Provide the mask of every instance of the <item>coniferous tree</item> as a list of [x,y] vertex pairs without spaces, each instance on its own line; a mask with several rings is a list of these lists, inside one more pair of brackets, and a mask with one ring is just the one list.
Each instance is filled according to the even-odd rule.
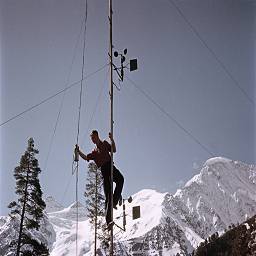
[[17,218],[19,215],[20,222],[19,235],[17,243],[17,251],[16,255],[19,256],[21,252],[23,255],[49,255],[47,247],[43,244],[32,238],[31,237],[29,231],[34,229],[39,230],[40,226],[40,222],[43,217],[43,211],[46,207],[45,203],[42,198],[42,192],[39,180],[39,175],[41,171],[38,161],[35,156],[40,152],[34,147],[34,141],[32,137],[28,141],[28,145],[27,149],[21,158],[20,163],[14,170],[14,176],[16,180],[16,193],[19,200],[11,202],[8,206],[11,210],[10,214],[11,218]]
[[104,204],[105,205],[104,201],[105,201],[103,193],[103,179],[99,171],[99,169],[95,163],[89,163],[88,168],[88,173],[87,178],[86,189],[84,194],[86,198],[86,202],[87,214],[90,223],[94,226],[95,234],[95,251],[96,249],[96,241],[97,237],[101,242],[105,241],[108,235],[106,234],[105,229],[104,222],[102,217],[104,216],[105,212],[104,208],[105,208]]
[[229,230],[219,237],[217,233],[214,234],[215,239],[209,238],[209,243],[201,243],[198,248],[194,252],[194,256],[224,256],[228,255],[237,256],[245,255],[251,256],[255,255],[256,248],[255,243],[256,231],[254,225],[256,219],[256,215],[252,217],[245,222]]

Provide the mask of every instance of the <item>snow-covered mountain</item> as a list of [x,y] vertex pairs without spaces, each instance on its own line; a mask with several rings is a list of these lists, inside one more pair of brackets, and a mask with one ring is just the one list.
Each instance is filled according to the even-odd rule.
[[[45,201],[47,205],[46,209],[48,210],[43,218],[41,222],[40,231],[31,231],[31,236],[47,245],[51,252],[51,256],[54,255],[58,256],[61,255],[74,255],[75,250],[76,230],[76,209],[78,204],[78,217],[79,221],[78,226],[78,245],[82,252],[86,247],[86,242],[83,241],[88,240],[90,229],[86,216],[86,209],[80,202],[71,204],[69,207],[65,208],[60,205],[53,197],[47,197]],[[0,216],[0,256],[15,256],[15,248],[10,250],[10,244],[12,240],[17,239],[19,230],[19,220],[11,219],[10,217]]]
[[[215,232],[223,232],[232,223],[242,222],[256,213],[256,170],[255,166],[247,165],[243,163],[223,158],[214,158],[207,161],[204,165],[200,173],[187,182],[185,186],[173,195],[167,193],[158,197],[159,212],[156,217],[154,210],[153,200],[149,199],[145,207],[145,200],[141,201],[141,208],[148,208],[152,207],[142,218],[134,222],[130,220],[128,232],[124,233],[119,239],[123,240],[127,250],[131,256],[135,251],[142,255],[149,253],[153,255],[176,255],[177,252],[181,255],[187,255],[203,240]],[[140,235],[136,235],[132,237],[128,235],[129,230],[136,230],[140,230]],[[157,194],[152,191],[150,195]],[[149,221],[144,223],[146,217]],[[146,229],[149,225],[151,230]],[[130,248],[139,248],[135,250]]]
[[50,196],[47,196],[44,200],[46,204],[46,212],[48,213],[60,211],[64,209],[64,208],[61,204],[56,201],[54,197]]
[[54,211],[48,212],[48,217],[49,215],[50,219],[55,218],[67,219],[68,220],[76,221],[77,215],[77,209],[78,211],[78,217],[79,221],[83,221],[87,219],[86,214],[86,209],[83,204],[82,205],[79,201],[78,203],[74,203],[69,206],[70,207],[64,208],[58,211]]
[[[145,189],[133,195],[132,203],[125,202],[127,218],[126,232],[121,231],[118,227],[114,226],[116,255],[157,255],[170,256],[178,254],[187,256],[202,241],[215,232],[222,233],[232,223],[242,222],[256,213],[256,167],[239,162],[223,158],[212,158],[205,163],[199,174],[195,176],[173,195],[166,193],[160,193],[153,190]],[[53,198],[47,198],[48,220],[52,229],[45,232],[43,234],[52,238],[47,240],[51,249],[51,256],[70,256],[75,255],[76,243],[76,204],[63,209]],[[93,232],[90,227],[89,222],[86,218],[84,205],[79,204],[78,247],[78,255],[83,256],[93,255]],[[3,247],[7,245],[11,239],[12,235],[6,236],[6,229],[11,229],[11,224],[7,217],[0,217],[0,255]],[[114,218],[117,225],[122,226],[122,206],[114,212]],[[132,220],[132,210],[133,206],[140,206],[141,212],[141,218]]]
[[[13,240],[17,241],[18,237],[20,221],[19,219],[12,219],[8,216],[0,216],[0,255],[3,256],[12,256],[16,255],[16,247],[11,248],[10,245]],[[43,243],[48,245],[49,250],[52,250],[53,244],[55,240],[56,242],[56,234],[53,228],[53,226],[49,221],[46,214],[41,221],[41,226],[39,230],[38,231],[34,230],[30,233],[31,237]]]
[[[76,233],[77,235],[77,242],[79,254],[77,255],[83,255],[90,250],[90,246],[92,238],[90,235],[90,226],[86,216],[86,209],[80,202],[71,204],[70,206],[59,211],[52,212],[48,213],[49,220],[51,222],[56,233],[57,238],[53,246],[53,250],[51,252],[51,256],[70,255],[74,255],[76,248]],[[76,222],[77,214],[77,208],[78,210],[78,217],[79,223]]]

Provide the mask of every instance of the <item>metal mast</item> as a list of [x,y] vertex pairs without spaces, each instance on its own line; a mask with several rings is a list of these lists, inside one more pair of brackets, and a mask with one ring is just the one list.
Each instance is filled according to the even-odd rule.
[[[110,123],[111,127],[111,133],[113,137],[113,135],[113,88],[113,51],[112,32],[112,13],[113,15],[112,6],[112,0],[109,0],[109,48],[110,68],[110,101],[111,119]],[[111,173],[110,177],[111,185],[110,198],[110,202],[109,206],[111,207],[111,222],[113,222],[113,148],[111,145]],[[111,223],[110,238],[110,256],[113,256],[113,248],[113,223]]]

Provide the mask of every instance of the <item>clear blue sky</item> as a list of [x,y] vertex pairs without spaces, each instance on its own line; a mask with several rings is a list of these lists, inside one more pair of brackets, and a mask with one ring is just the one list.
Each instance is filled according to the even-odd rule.
[[[211,1],[207,0],[139,0],[113,0],[114,46],[118,51],[128,47],[128,58],[138,58],[139,70],[132,73],[127,72],[127,76],[131,79],[161,107],[162,111],[126,79],[119,90],[115,90],[114,115],[115,122],[114,135],[117,146],[115,157],[115,164],[125,176],[124,197],[146,188],[152,188],[162,192],[173,192],[186,181],[198,172],[198,167],[211,156],[169,117],[173,118],[215,156],[222,156],[255,164],[255,103],[255,54],[255,1],[242,0]],[[28,108],[61,90],[68,85],[81,79],[82,42],[80,31],[85,9],[83,0],[37,0],[4,0],[0,2],[1,16],[0,26],[1,62],[1,123]],[[28,138],[33,137],[40,152],[39,161],[42,169],[41,180],[44,194],[53,196],[66,206],[75,200],[75,179],[71,176],[72,154],[76,138],[79,96],[79,85],[67,91],[64,98],[62,94],[18,118],[1,126],[1,152],[0,167],[1,175],[0,194],[1,200],[0,215],[7,214],[6,204],[15,198],[13,171],[26,147]],[[102,138],[106,138],[110,127],[109,115],[108,70],[106,68],[84,81],[83,89],[80,145],[86,153],[93,149],[93,145],[89,139],[89,130],[98,129]],[[93,72],[108,62],[108,0],[88,0],[88,16],[85,57],[85,75]],[[88,163],[80,162],[79,197],[84,202],[83,194]],[[61,113],[47,162],[47,157],[56,120],[61,105]]]

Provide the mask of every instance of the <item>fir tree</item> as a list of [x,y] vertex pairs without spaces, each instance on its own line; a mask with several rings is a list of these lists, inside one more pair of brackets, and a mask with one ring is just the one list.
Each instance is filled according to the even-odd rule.
[[105,200],[102,192],[103,190],[103,179],[100,173],[99,174],[99,169],[96,165],[95,163],[90,163],[88,166],[88,173],[87,178],[86,189],[84,194],[86,198],[86,202],[87,214],[90,223],[94,226],[95,232],[95,251],[96,249],[96,241],[97,237],[100,241],[104,242],[107,236],[106,232],[103,231],[105,230],[103,218],[105,212],[104,207],[105,209],[104,202]]
[[46,207],[45,203],[42,198],[42,192],[39,180],[39,175],[41,171],[36,155],[40,152],[34,148],[34,141],[32,137],[28,141],[28,145],[27,149],[21,158],[20,163],[14,170],[14,176],[16,180],[16,193],[18,197],[17,203],[16,201],[11,202],[8,206],[11,210],[10,214],[11,218],[15,218],[20,217],[20,222],[19,235],[17,243],[17,256],[19,256],[21,252],[23,255],[49,255],[48,249],[45,245],[30,237],[29,232],[27,231],[35,229],[39,231],[40,225],[40,221],[43,217],[43,211]]

